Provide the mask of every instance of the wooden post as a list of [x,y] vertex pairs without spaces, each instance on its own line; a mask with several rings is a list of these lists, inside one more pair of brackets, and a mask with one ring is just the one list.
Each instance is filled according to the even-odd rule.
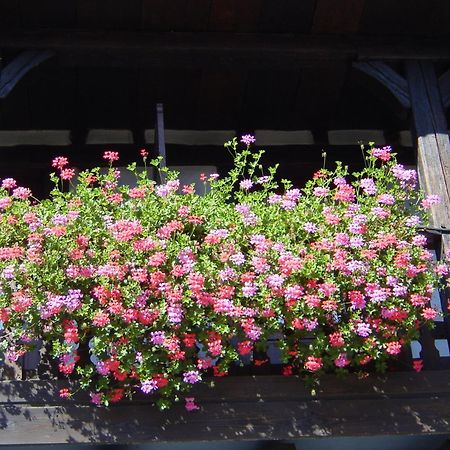
[[[162,102],[156,105],[156,112],[155,135],[155,145],[157,152],[157,156],[163,157],[162,158],[159,168],[166,168],[166,153],[165,144],[164,121],[164,111]],[[165,184],[166,177],[164,172],[160,172],[160,182]]]
[[[406,70],[412,109],[417,137],[417,160],[420,183],[426,193],[438,195],[441,199],[440,204],[432,207],[431,212],[432,225],[438,228],[450,228],[450,143],[448,133],[448,127],[443,107],[439,85],[432,62],[408,61],[406,65]],[[450,235],[442,235],[442,250],[445,255],[450,249]]]

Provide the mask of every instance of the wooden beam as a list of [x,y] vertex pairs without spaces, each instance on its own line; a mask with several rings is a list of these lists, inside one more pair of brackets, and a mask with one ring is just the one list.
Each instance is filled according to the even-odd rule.
[[[441,201],[439,205],[435,205],[431,210],[432,225],[439,228],[450,228],[450,145],[447,120],[445,116],[437,79],[432,62],[409,61],[406,65],[406,69],[417,139],[417,153],[419,177],[421,185],[427,194],[439,195]],[[443,235],[442,240],[444,255],[450,248],[450,235]]]
[[21,53],[17,56],[6,66],[0,69],[0,99],[6,97],[23,77],[32,69],[53,56],[54,52],[47,50],[35,50],[33,51],[26,51]]
[[230,377],[214,380],[215,385],[212,389],[205,385],[197,386],[189,396],[194,396],[201,407],[199,411],[188,413],[185,409],[183,400],[167,411],[160,412],[152,404],[152,397],[139,396],[132,402],[125,402],[108,408],[91,406],[88,395],[75,396],[75,400],[61,400],[58,395],[59,389],[68,385],[64,382],[44,381],[14,381],[0,382],[0,423],[3,445],[59,444],[72,442],[81,443],[114,444],[160,442],[236,440],[280,440],[291,441],[305,437],[399,435],[428,434],[448,434],[450,411],[450,371],[443,371],[390,373],[384,376],[371,376],[359,380],[354,373],[344,380],[330,374],[323,377],[315,396],[305,386],[304,382],[296,377],[269,376],[255,377]]
[[405,78],[404,78],[384,62],[376,61],[372,61],[368,62],[354,62],[353,67],[365,73],[371,77],[377,80],[389,90],[404,108],[410,108],[411,104],[408,87],[408,84]]
[[315,35],[256,33],[211,33],[163,32],[159,33],[98,31],[48,30],[18,29],[0,32],[0,48],[11,49],[54,50],[63,64],[72,65],[147,66],[196,67],[226,66],[239,63],[246,67],[269,67],[273,68],[303,66],[309,62],[326,64],[331,60],[365,60],[372,59],[395,60],[404,59],[449,60],[450,38],[442,37],[416,38],[407,36]]

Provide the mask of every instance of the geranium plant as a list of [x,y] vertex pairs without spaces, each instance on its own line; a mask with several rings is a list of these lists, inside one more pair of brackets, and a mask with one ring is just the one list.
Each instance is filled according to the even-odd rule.
[[[71,191],[66,186],[74,181],[75,173],[64,156],[52,161],[59,174],[52,174],[55,187],[48,200],[36,201],[27,188],[17,187],[13,179],[2,180],[0,203],[0,319],[3,323],[2,348],[11,361],[24,354],[33,340],[40,339],[48,343],[62,373],[77,381],[73,385],[90,390],[93,403],[106,405],[138,390],[155,396],[161,409],[208,374],[225,375],[232,364],[256,348],[265,349],[269,336],[278,335],[285,373],[316,377],[325,370],[342,372],[364,368],[372,361],[382,370],[386,361],[418,335],[419,326],[431,324],[437,313],[430,305],[431,293],[448,268],[432,262],[425,238],[416,227],[426,222],[426,209],[438,200],[432,196],[424,198],[416,188],[416,173],[399,165],[389,147],[369,149],[365,157],[366,169],[351,175],[340,162],[334,170],[320,169],[303,189],[294,188],[285,180],[278,186],[274,167],[264,173],[260,163],[262,152],[252,152],[253,136],[243,136],[244,149],[239,151],[236,139],[225,145],[234,153],[235,166],[225,179],[213,174],[204,175],[205,195],[197,195],[193,186],[180,186],[176,173],[159,168],[159,160],[150,161],[156,170],[165,170],[167,182],[158,186],[133,164],[128,169],[136,173],[137,187],[118,186],[119,172],[112,165],[118,158],[117,152],[104,152],[111,169],[103,175],[98,168],[80,173]],[[185,406],[190,410],[198,408],[190,396]],[[75,387],[61,390],[61,396],[71,396]],[[146,166],[148,153],[142,150],[143,161]]]

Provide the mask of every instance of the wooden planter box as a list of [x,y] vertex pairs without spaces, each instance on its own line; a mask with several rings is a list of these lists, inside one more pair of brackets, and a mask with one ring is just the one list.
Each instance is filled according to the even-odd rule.
[[292,440],[304,437],[320,437],[437,434],[448,434],[450,430],[450,370],[417,372],[399,372],[359,379],[354,375],[342,380],[332,375],[324,376],[314,397],[298,377],[269,376],[240,376],[211,379],[215,386],[198,385],[192,394],[201,407],[199,411],[186,412],[184,402],[175,405],[168,411],[160,412],[147,397],[125,402],[107,408],[90,405],[87,395],[81,395],[72,401],[59,399],[58,390],[67,384],[59,381],[0,381],[0,418],[1,440],[2,445],[23,444],[99,443],[133,443],[185,441],[250,440]]

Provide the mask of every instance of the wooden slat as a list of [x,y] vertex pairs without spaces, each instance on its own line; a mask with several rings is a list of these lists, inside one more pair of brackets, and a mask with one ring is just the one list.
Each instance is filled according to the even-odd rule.
[[358,380],[353,376],[343,380],[330,376],[325,376],[316,396],[312,396],[301,381],[293,377],[238,377],[213,380],[216,385],[214,389],[199,385],[192,394],[201,407],[196,413],[187,413],[182,403],[165,412],[159,412],[144,399],[108,408],[98,408],[87,405],[85,396],[75,403],[58,399],[57,392],[65,383],[41,382],[0,382],[0,415],[3,427],[2,444],[42,444],[74,442],[119,443],[141,443],[151,441],[182,441],[286,439],[293,440],[303,437],[432,434],[448,434],[450,411],[450,375],[448,371],[426,373],[390,374],[382,378],[369,378]]
[[[432,63],[410,61],[406,66],[412,107],[416,131],[418,137],[417,148],[418,169],[421,186],[427,194],[439,195],[441,203],[431,208],[432,225],[439,227],[445,227],[450,228],[450,221],[448,211],[450,211],[450,145],[447,122],[444,113],[437,80]],[[442,239],[444,253],[450,249],[450,235],[445,235]]]

